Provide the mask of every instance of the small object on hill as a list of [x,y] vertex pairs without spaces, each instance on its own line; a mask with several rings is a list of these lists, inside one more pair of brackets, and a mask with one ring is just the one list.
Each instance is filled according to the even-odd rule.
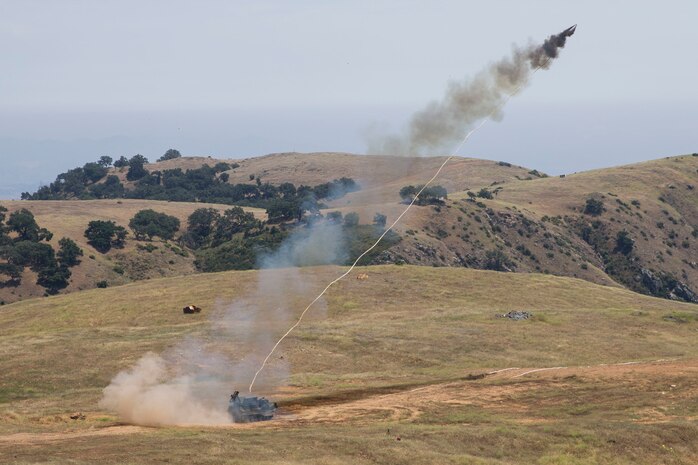
[[368,274],[364,273],[361,273],[356,276],[357,281],[358,280],[364,280],[368,279]]
[[532,313],[525,311],[510,311],[510,312],[503,314],[498,314],[497,317],[500,318],[506,318],[514,320],[523,320],[530,319],[533,315]]
[[86,416],[80,412],[75,412],[70,415],[70,419],[75,420],[85,420],[86,418]]
[[201,308],[194,305],[190,305],[183,308],[183,313],[186,314],[200,313],[202,309]]

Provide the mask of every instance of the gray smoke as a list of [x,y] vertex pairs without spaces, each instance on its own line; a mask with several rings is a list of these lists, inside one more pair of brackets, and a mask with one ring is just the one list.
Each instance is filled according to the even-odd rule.
[[551,36],[541,44],[522,47],[515,46],[511,55],[491,65],[471,79],[450,82],[445,95],[441,100],[432,102],[412,116],[408,126],[402,134],[386,135],[374,132],[368,134],[368,152],[374,154],[424,156],[440,151],[447,151],[462,139],[475,122],[488,117],[500,118],[499,111],[506,98],[523,87],[528,83],[533,72],[538,69],[547,69],[565,45],[567,38],[574,33],[574,26],[560,33]]
[[[319,221],[307,227],[297,228],[276,252],[264,256],[260,261],[261,270],[257,271],[257,287],[248,294],[229,304],[219,303],[211,315],[209,328],[204,336],[190,337],[160,354],[148,353],[132,367],[117,374],[104,390],[100,406],[116,412],[122,420],[141,425],[226,424],[233,422],[227,413],[228,397],[235,390],[244,390],[280,335],[290,326],[291,320],[319,293],[319,284],[313,280],[307,283],[298,266],[332,263],[341,258],[345,248],[340,226],[326,221]],[[280,386],[287,384],[290,371],[287,358],[277,352],[255,384],[255,395],[271,395]],[[314,317],[323,317],[325,307],[321,300],[313,311]]]

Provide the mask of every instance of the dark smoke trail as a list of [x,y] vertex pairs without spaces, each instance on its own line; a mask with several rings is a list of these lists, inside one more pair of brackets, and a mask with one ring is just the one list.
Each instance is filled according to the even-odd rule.
[[527,84],[533,72],[539,69],[547,69],[565,45],[566,41],[575,31],[576,25],[558,34],[552,35],[540,45],[531,45],[525,48],[515,47],[511,56],[493,64],[470,80],[451,82],[442,101],[431,102],[427,107],[413,115],[406,131],[401,135],[378,135],[374,134],[369,137],[369,153],[396,155],[430,155],[435,151],[443,151],[453,147],[476,121],[497,114],[500,106],[508,96]]

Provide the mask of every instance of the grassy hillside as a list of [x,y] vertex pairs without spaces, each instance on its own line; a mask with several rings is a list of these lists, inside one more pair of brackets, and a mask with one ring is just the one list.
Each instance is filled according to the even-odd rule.
[[[435,182],[448,188],[449,198],[443,206],[416,206],[396,228],[403,241],[375,259],[377,263],[405,263],[430,266],[447,266],[543,273],[580,278],[600,284],[622,286],[647,294],[690,301],[698,299],[698,264],[695,259],[698,245],[698,156],[680,156],[625,166],[596,170],[559,177],[544,177],[535,171],[499,162],[455,157]],[[404,210],[397,193],[405,185],[417,185],[429,179],[444,158],[409,158],[326,153],[301,154],[285,153],[234,161],[240,166],[227,172],[229,183],[284,182],[314,185],[344,176],[356,179],[363,188],[328,203],[327,211],[358,212],[362,223],[370,224],[376,213],[386,215],[389,223]],[[179,256],[169,257],[169,248],[159,261],[154,261],[145,268],[164,271],[145,272],[137,261],[151,262],[152,254],[141,253],[122,258],[133,271],[127,279],[113,273],[95,272],[114,268],[110,262],[98,268],[81,265],[69,290],[91,287],[79,275],[99,276],[116,284],[142,278],[192,273],[191,259]],[[157,209],[184,218],[200,204],[174,204],[144,201],[105,201],[83,205],[121,205],[121,210],[106,208],[103,216],[126,222],[128,204]],[[37,210],[50,211],[61,204],[46,220],[62,228],[59,216],[68,224],[76,221],[70,217],[83,217],[81,202],[45,203],[37,201],[26,204]],[[227,161],[203,157],[183,157],[146,166],[151,171],[176,168],[191,169]],[[0,298],[11,301],[28,296],[38,295],[38,291],[0,289]],[[629,254],[618,253],[616,243],[618,234],[625,234],[634,243]],[[604,210],[599,216],[584,214],[585,203],[590,199],[602,202]],[[484,188],[492,193],[492,199],[469,197]],[[125,180],[126,169],[113,169]],[[493,267],[493,253],[500,258]],[[27,276],[24,282],[34,282],[33,277]],[[10,202],[11,209],[20,204]]]
[[[359,269],[370,276],[362,282],[351,276],[328,293],[326,309],[315,311],[279,349],[291,369],[285,384],[267,393],[282,406],[277,421],[237,428],[177,427],[149,429],[120,426],[114,414],[96,407],[102,390],[117,372],[132,365],[143,353],[170,348],[187,335],[196,335],[234,359],[250,349],[234,340],[215,339],[216,327],[207,320],[215,311],[253,293],[260,272],[231,272],[158,279],[10,304],[0,310],[0,370],[3,374],[0,402],[0,455],[4,463],[138,462],[142,456],[171,462],[232,463],[415,463],[694,463],[698,456],[697,400],[698,316],[695,306],[641,296],[619,288],[599,286],[585,281],[538,274],[512,274],[449,268],[382,266]],[[286,297],[294,314],[341,269],[333,267],[304,268],[295,279],[304,284],[305,292]],[[495,316],[514,309],[532,312],[534,318],[521,322]],[[192,302],[205,308],[203,314],[183,316],[180,307]],[[482,378],[467,375],[518,367]],[[69,420],[73,411],[85,413],[86,420]],[[274,304],[272,295],[254,302],[258,305]],[[270,320],[271,331],[279,335],[284,329]],[[599,366],[634,361],[644,364]],[[564,365],[564,370],[533,371]],[[279,276],[296,271],[277,270]]]
[[[105,254],[100,253],[87,243],[84,233],[89,222],[95,220],[111,220],[127,228],[130,219],[141,209],[151,209],[177,217],[180,221],[182,230],[186,227],[188,217],[196,208],[214,208],[222,211],[230,206],[210,204],[152,201],[126,199],[114,200],[68,201],[0,201],[8,210],[8,214],[24,207],[33,213],[39,225],[48,229],[54,234],[51,243],[55,248],[62,237],[70,237],[85,251],[81,264],[72,269],[71,283],[65,292],[94,288],[98,281],[105,280],[112,286],[138,280],[166,276],[178,276],[195,272],[192,255],[187,252],[180,253],[176,244],[167,244],[156,240],[151,244],[158,248],[150,252],[137,248],[147,243],[127,240],[124,249],[113,249]],[[0,301],[8,303],[23,299],[44,295],[45,290],[36,284],[36,275],[27,269],[19,286],[0,288]],[[260,218],[266,217],[263,210],[247,208]],[[132,232],[128,239],[133,238]]]

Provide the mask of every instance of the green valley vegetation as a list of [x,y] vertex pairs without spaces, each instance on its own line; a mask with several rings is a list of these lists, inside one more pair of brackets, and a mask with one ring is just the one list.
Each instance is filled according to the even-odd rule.
[[[182,236],[180,240],[183,245],[195,250],[197,268],[202,271],[244,270],[258,268],[262,258],[278,250],[286,239],[292,236],[293,241],[302,241],[312,234],[313,228],[330,225],[336,227],[338,231],[333,239],[343,245],[341,253],[325,260],[305,263],[294,263],[295,265],[350,264],[375,242],[384,230],[381,225],[359,225],[359,214],[351,212],[342,218],[341,212],[330,212],[324,217],[318,212],[313,212],[292,221],[274,224],[257,220],[252,213],[245,212],[241,207],[234,207],[222,213],[212,208],[204,208],[194,211],[188,219],[187,231]],[[391,231],[386,236],[379,246],[361,260],[361,264],[373,263],[380,254],[400,241],[400,236]]]
[[37,274],[37,284],[45,288],[47,294],[53,294],[68,286],[71,274],[70,268],[79,264],[83,252],[74,241],[68,238],[62,238],[59,242],[59,249],[57,253],[48,242],[53,238],[53,234],[45,228],[41,228],[37,223],[33,215],[29,210],[21,209],[14,212],[7,217],[7,209],[0,205],[0,261],[0,275],[5,279],[0,282],[0,286],[5,287],[18,286],[21,282],[24,270],[28,268]]

